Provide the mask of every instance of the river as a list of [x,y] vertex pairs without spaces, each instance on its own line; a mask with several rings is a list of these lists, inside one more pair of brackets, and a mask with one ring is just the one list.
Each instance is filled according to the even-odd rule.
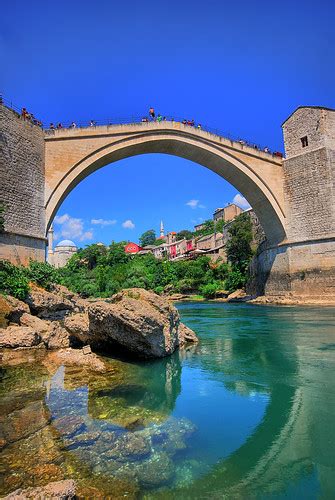
[[1,415],[5,447],[2,453],[0,494],[5,494],[17,488],[38,485],[65,478],[73,478],[77,481],[79,497],[101,498],[186,499],[226,498],[239,499],[329,499],[335,498],[335,308],[254,306],[245,304],[200,303],[183,303],[178,305],[183,321],[199,335],[200,343],[163,360],[139,363],[105,358],[110,370],[105,374],[94,374],[77,367],[50,366],[42,353],[34,353],[30,363],[2,366]]

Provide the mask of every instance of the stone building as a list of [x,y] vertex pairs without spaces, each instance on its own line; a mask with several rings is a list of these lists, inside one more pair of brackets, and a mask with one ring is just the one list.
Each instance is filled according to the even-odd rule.
[[243,211],[239,206],[234,203],[229,203],[226,207],[222,208],[217,208],[213,214],[213,218],[214,222],[217,222],[221,220],[228,222],[232,220],[237,216],[243,212]]
[[57,268],[64,267],[67,263],[70,258],[77,252],[77,247],[73,241],[69,240],[62,240],[56,245],[55,249],[51,254],[49,250],[48,258],[48,262],[52,265]]

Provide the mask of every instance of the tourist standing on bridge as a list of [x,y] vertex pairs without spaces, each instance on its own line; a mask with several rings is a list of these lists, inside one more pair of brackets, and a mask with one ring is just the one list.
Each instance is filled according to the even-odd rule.
[[69,128],[76,128],[77,126],[75,122],[73,121],[70,126]]
[[153,107],[150,107],[149,110],[149,114],[150,116],[154,121],[155,117],[155,112]]
[[161,114],[159,113],[157,116],[157,121],[160,122],[161,122],[163,118]]

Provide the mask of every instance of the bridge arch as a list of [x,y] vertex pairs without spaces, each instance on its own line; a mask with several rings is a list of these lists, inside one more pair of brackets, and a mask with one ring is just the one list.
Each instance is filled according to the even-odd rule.
[[[286,222],[282,191],[282,166],[269,155],[263,154],[235,143],[201,131],[192,131],[176,130],[170,126],[158,127],[153,124],[142,128],[141,124],[128,131],[121,127],[97,127],[98,131],[80,130],[57,130],[52,136],[46,136],[46,225],[48,230],[58,209],[65,198],[79,182],[95,171],[109,164],[125,158],[148,153],[161,153],[181,157],[195,162],[213,171],[230,183],[247,199],[257,215],[270,243],[278,243],[286,239]],[[262,157],[269,156],[270,160]]]

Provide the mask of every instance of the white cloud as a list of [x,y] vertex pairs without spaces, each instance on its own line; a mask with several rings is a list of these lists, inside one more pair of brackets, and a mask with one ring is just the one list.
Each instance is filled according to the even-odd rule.
[[84,224],[82,219],[72,217],[68,214],[65,214],[61,216],[56,216],[54,220],[54,224],[61,226],[56,230],[55,235],[56,240],[61,238],[68,239],[73,239],[81,241],[89,240],[93,239],[93,230],[84,231]]
[[195,199],[191,199],[185,204],[188,206],[193,209],[200,208],[205,208],[205,206],[201,204],[199,204],[199,200]]
[[247,200],[239,193],[235,195],[233,199],[233,203],[240,206],[241,208],[246,209],[251,208],[251,207]]
[[129,229],[133,229],[135,228],[135,224],[129,219],[125,221],[122,224],[123,227]]
[[106,226],[112,225],[116,224],[117,220],[113,219],[114,220],[95,219],[91,219],[91,224],[95,225]]

